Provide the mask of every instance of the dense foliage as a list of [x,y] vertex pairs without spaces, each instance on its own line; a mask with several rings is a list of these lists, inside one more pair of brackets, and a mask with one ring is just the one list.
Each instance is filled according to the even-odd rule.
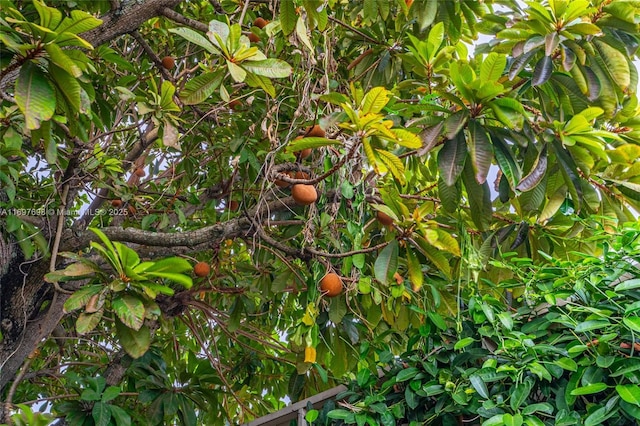
[[[13,421],[29,424],[64,418],[68,424],[239,424],[352,378],[356,384],[342,408],[315,414],[317,423],[395,424],[395,420],[446,423],[458,415],[493,424],[575,424],[639,420],[638,364],[633,360],[638,332],[636,212],[640,210],[640,117],[637,97],[640,2],[619,0],[477,1],[396,0],[328,1],[106,0],[84,1],[0,0],[0,231],[0,388],[6,414],[18,411]],[[340,275],[337,297],[323,294],[319,282],[328,272]],[[392,365],[383,384],[376,381],[376,368]],[[49,414],[32,414],[34,403]]]
[[[640,398],[637,330],[640,305],[640,280],[637,265],[629,262],[640,254],[640,229],[636,223],[621,230],[619,236],[601,235],[604,251],[599,257],[577,252],[578,259],[573,261],[550,258],[546,265],[536,265],[530,259],[507,256],[508,261],[494,261],[492,266],[511,271],[514,277],[499,284],[485,281],[486,291],[462,296],[468,303],[447,327],[440,323],[428,321],[411,333],[405,353],[398,358],[386,347],[376,348],[378,363],[385,373],[379,377],[373,368],[360,368],[348,391],[337,396],[338,406],[332,401],[321,410],[308,411],[307,418],[318,424],[380,424],[384,425],[433,423],[456,425],[460,422],[486,425],[626,425],[635,424],[640,414]],[[520,287],[525,288],[521,298],[512,302],[494,296]],[[365,363],[370,346],[360,346],[361,361]]]

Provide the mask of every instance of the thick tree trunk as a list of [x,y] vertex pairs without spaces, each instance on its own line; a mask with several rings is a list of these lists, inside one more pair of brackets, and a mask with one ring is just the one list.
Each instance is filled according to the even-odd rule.
[[[41,341],[50,335],[63,316],[62,306],[66,299],[65,295],[59,293],[55,294],[51,284],[44,282],[43,277],[48,271],[48,259],[25,263],[17,245],[6,239],[6,236],[0,233],[0,327],[3,337],[0,341],[0,396],[4,388],[16,375],[27,356],[32,353]],[[164,9],[175,7],[184,0],[151,0],[131,2],[126,0],[121,2],[121,8],[110,12],[101,17],[103,23],[100,27],[80,35],[94,46],[102,45],[122,35],[137,30],[146,20],[160,15]],[[1,84],[4,88],[13,83],[11,77],[3,79]],[[40,312],[45,301],[52,302]]]

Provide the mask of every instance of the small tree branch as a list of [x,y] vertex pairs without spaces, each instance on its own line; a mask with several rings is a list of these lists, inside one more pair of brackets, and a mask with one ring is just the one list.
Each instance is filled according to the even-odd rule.
[[201,22],[184,16],[167,7],[161,10],[161,14],[167,18],[175,22],[192,28],[199,31],[208,32],[208,26]]

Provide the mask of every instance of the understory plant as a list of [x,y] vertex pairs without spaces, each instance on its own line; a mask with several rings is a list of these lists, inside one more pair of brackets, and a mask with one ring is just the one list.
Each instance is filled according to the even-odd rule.
[[[510,271],[512,278],[495,283],[484,281],[460,300],[461,308],[457,316],[448,318],[446,329],[426,315],[423,325],[411,333],[405,353],[397,357],[384,347],[377,348],[378,365],[363,364],[346,391],[327,403],[321,411],[310,410],[306,417],[316,425],[412,425],[432,424],[443,425],[476,424],[486,426],[511,425],[636,425],[640,416],[640,269],[640,226],[636,223],[623,227],[613,238],[602,230],[593,239],[602,247],[598,256],[575,252],[567,259],[555,259],[551,254],[541,253],[548,261],[541,266],[526,258],[514,258],[512,253],[504,254],[508,261],[495,261],[492,265]],[[362,346],[363,355],[374,349]]]

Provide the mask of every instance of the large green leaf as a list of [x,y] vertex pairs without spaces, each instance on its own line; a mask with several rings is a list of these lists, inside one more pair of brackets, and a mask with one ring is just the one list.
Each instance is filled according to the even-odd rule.
[[553,71],[553,62],[551,56],[545,56],[540,60],[539,60],[534,69],[532,81],[532,86],[538,86],[543,84],[549,80]]
[[50,64],[49,68],[49,72],[59,91],[69,107],[69,109],[75,113],[79,112],[81,107],[81,87],[77,79],[71,75],[65,70],[54,64]]
[[398,182],[402,185],[406,184],[405,174],[405,170],[404,165],[400,159],[396,156],[388,151],[376,148],[375,150],[381,163],[387,168]]
[[218,88],[222,81],[223,75],[217,72],[209,72],[190,79],[185,85],[183,89],[180,92],[180,100],[186,105],[195,105],[203,102]]
[[458,184],[450,185],[452,186],[447,185],[440,176],[437,183],[439,198],[444,208],[447,212],[453,213],[459,208],[460,204],[460,199],[461,195],[459,189]]
[[63,69],[71,75],[76,78],[82,76],[82,71],[74,61],[56,44],[51,43],[44,46],[45,50],[49,56],[51,62],[55,64],[59,67]]
[[468,123],[469,135],[466,141],[469,148],[469,151],[475,173],[475,178],[478,183],[483,184],[486,180],[493,157],[493,150],[487,133],[485,130],[476,120],[472,119]]
[[221,52],[205,37],[190,28],[180,27],[178,28],[171,28],[167,31],[176,34],[184,38],[188,41],[197,45],[203,48],[212,54],[220,54]]
[[241,65],[245,70],[260,76],[271,78],[285,78],[292,74],[292,69],[290,65],[282,60],[271,58],[259,61],[244,61]]
[[469,203],[469,213],[475,225],[481,230],[486,230],[491,222],[492,213],[491,194],[487,183],[478,184],[474,176],[473,169],[470,164],[465,164],[462,179],[466,189],[467,196]]
[[22,67],[18,76],[15,89],[15,97],[16,103],[25,117],[25,122],[27,129],[31,130],[38,129],[43,121],[51,119],[55,111],[56,103],[55,92],[49,81],[39,67],[30,61],[27,61]]
[[579,211],[582,203],[582,197],[583,193],[582,188],[582,183],[577,170],[577,167],[571,155],[566,149],[561,146],[560,142],[556,140],[553,143],[554,150],[559,163],[560,163],[560,170],[566,183],[576,211]]
[[438,167],[440,171],[440,175],[445,183],[449,186],[453,186],[461,173],[465,165],[465,161],[467,157],[467,149],[463,132],[458,132],[454,138],[446,141],[441,149],[438,153]]
[[71,312],[78,309],[84,307],[91,297],[99,293],[104,287],[101,285],[90,285],[81,288],[72,294],[65,302],[63,308],[65,313]]
[[69,17],[65,17],[58,27],[55,28],[55,31],[60,34],[66,33],[79,34],[90,30],[97,27],[102,24],[102,20],[94,17],[94,16],[87,12],[79,10],[72,10]]
[[629,87],[631,80],[631,76],[629,64],[627,58],[623,53],[611,46],[599,40],[594,40],[594,44],[606,66],[606,68],[612,78],[619,87],[624,90]]
[[626,385],[617,385],[616,390],[617,392],[623,400],[631,404],[638,406],[640,406],[640,388],[635,384],[630,384]]
[[389,94],[388,90],[383,87],[373,87],[365,96],[363,100],[361,109],[360,109],[363,114],[374,113],[379,113],[389,101]]
[[120,320],[116,319],[116,334],[124,350],[133,358],[139,358],[145,354],[149,348],[151,343],[151,333],[149,328],[143,325],[140,329],[136,331],[123,324]]
[[292,33],[296,26],[297,22],[298,16],[296,12],[296,6],[295,1],[291,0],[289,1],[281,1],[279,15],[280,23],[283,33],[287,36]]
[[481,65],[480,74],[480,78],[483,82],[492,81],[497,81],[501,76],[506,66],[507,62],[506,56],[495,52],[491,52],[485,59]]
[[547,146],[545,145],[539,155],[536,159],[532,167],[530,172],[524,177],[520,181],[516,187],[517,190],[525,192],[534,189],[542,180],[546,173],[547,169]]
[[97,312],[91,313],[82,312],[78,317],[76,321],[76,332],[81,335],[88,333],[93,330],[97,326],[101,319],[104,311],[102,309]]
[[374,264],[374,273],[377,280],[383,283],[387,283],[397,270],[398,262],[398,244],[396,240],[393,240],[385,247],[379,253]]
[[138,297],[128,294],[119,295],[114,298],[112,302],[112,307],[114,311],[123,324],[130,328],[137,331],[143,325],[145,314],[145,307],[142,301]]

